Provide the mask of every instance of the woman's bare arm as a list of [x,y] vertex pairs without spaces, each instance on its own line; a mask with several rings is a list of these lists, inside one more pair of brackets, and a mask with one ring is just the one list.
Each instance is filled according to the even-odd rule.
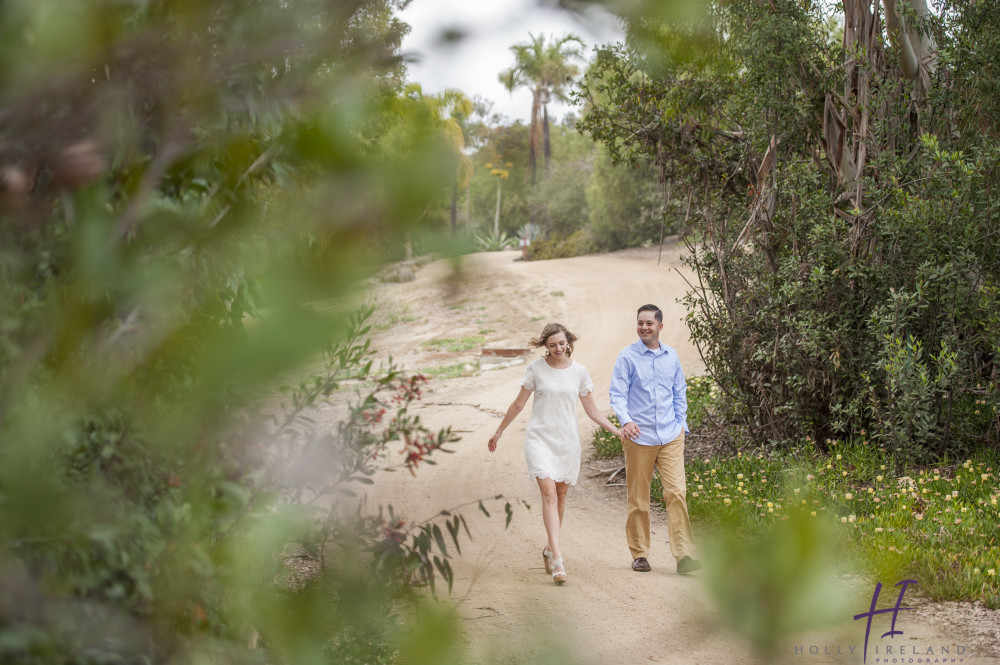
[[622,435],[621,431],[610,422],[599,410],[593,397],[593,393],[589,392],[580,398],[585,411],[589,418],[602,427],[620,438]]
[[522,387],[517,396],[508,409],[499,426],[495,434],[489,439],[488,446],[489,452],[495,452],[498,442],[503,432],[507,427],[517,416],[523,410],[532,392]]

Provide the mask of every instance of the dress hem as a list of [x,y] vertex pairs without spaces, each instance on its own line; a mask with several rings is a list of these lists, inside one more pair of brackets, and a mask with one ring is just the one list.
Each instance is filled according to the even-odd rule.
[[577,483],[577,479],[562,479],[554,477],[548,474],[542,473],[536,474],[530,474],[528,480],[529,482],[537,480],[539,478],[547,478],[552,480],[558,483],[566,483],[574,487]]

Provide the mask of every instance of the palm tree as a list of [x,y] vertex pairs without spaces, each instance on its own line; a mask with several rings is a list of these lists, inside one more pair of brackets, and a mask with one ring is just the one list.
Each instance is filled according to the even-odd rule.
[[447,89],[437,99],[444,118],[444,129],[450,146],[454,151],[457,162],[455,175],[452,187],[450,213],[450,228],[453,235],[457,232],[457,214],[458,192],[461,187],[466,187],[471,180],[473,168],[472,161],[466,153],[469,135],[469,120],[476,108],[474,103],[463,92],[453,89]]
[[532,105],[529,132],[529,162],[533,185],[536,181],[537,158],[539,151],[543,151],[546,170],[549,164],[550,150],[547,105],[552,99],[566,100],[571,81],[580,71],[575,62],[582,59],[583,41],[571,33],[558,39],[553,37],[548,41],[543,33],[536,37],[529,32],[530,42],[516,44],[510,47],[515,56],[515,65],[500,74],[499,79],[509,91],[523,86],[532,90]]

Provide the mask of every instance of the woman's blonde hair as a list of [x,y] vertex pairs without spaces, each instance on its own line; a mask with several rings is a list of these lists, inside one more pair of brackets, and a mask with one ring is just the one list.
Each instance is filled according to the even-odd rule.
[[568,343],[567,353],[567,357],[571,356],[573,351],[574,343],[579,339],[564,326],[558,323],[549,323],[543,329],[539,337],[531,339],[529,343],[531,347],[538,348],[545,347],[549,338],[554,335],[561,332],[565,335]]

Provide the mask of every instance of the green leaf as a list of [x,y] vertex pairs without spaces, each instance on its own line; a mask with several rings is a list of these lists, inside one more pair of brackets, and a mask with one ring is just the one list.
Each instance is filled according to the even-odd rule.
[[446,545],[442,532],[438,525],[434,524],[432,528],[432,532],[435,540],[439,549],[443,555],[447,556],[447,552]]

